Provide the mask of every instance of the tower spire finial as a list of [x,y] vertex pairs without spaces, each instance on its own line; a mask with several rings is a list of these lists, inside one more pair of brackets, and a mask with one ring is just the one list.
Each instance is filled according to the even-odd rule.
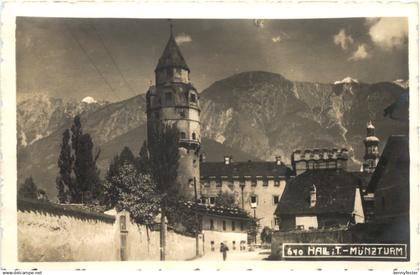
[[170,24],[170,36],[173,36],[173,26],[172,19],[168,19],[168,20]]

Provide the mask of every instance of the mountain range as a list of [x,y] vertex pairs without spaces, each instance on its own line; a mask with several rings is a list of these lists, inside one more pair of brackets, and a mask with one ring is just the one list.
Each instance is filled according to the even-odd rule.
[[[408,124],[384,117],[383,110],[409,90],[403,81],[369,84],[348,77],[334,83],[316,83],[291,81],[278,74],[259,71],[236,74],[227,78],[217,81],[200,93],[202,132],[202,149],[206,154],[206,161],[221,161],[224,155],[232,155],[234,161],[255,160],[274,161],[275,156],[281,156],[285,163],[289,163],[292,151],[296,149],[317,148],[346,148],[350,150],[350,169],[359,169],[363,157],[364,149],[363,140],[366,134],[366,124],[370,119],[376,127],[376,132],[381,142],[381,151],[388,136],[392,134],[408,134]],[[144,93],[119,102],[97,101],[89,97],[81,102],[65,101],[40,94],[34,94],[29,97],[18,98],[17,109],[17,120],[18,184],[22,183],[26,177],[32,176],[39,187],[44,189],[52,199],[56,196],[55,179],[58,172],[57,162],[63,130],[70,127],[74,114],[81,114],[83,131],[90,134],[100,155],[98,165],[103,177],[113,156],[121,151],[124,146],[128,146],[137,154],[146,136],[146,106]]]

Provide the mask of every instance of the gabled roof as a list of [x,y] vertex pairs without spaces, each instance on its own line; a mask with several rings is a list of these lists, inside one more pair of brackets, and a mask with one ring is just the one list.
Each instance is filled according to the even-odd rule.
[[201,177],[218,177],[225,176],[230,177],[237,176],[241,177],[248,176],[254,177],[259,176],[288,177],[292,170],[283,164],[277,165],[276,162],[249,161],[248,161],[246,162],[231,162],[230,164],[226,164],[223,162],[204,162],[200,164],[200,171]]
[[[322,170],[308,170],[295,178],[287,184],[281,199],[275,212],[276,215],[306,215],[310,214],[314,215],[330,213],[351,214],[354,209],[355,191],[359,184],[359,179],[351,173],[342,170],[330,169]],[[314,184],[316,188],[316,203],[314,207],[310,207],[310,192]]]
[[[382,177],[388,162],[392,159],[395,158],[403,159],[407,161],[407,165],[409,166],[409,146],[408,137],[403,135],[394,135],[389,137],[375,170],[373,174],[366,192],[372,193],[375,192],[378,183]],[[401,173],[401,176],[405,176],[409,183],[409,174],[408,172],[409,167],[398,168],[399,167],[394,167],[391,169],[393,173]],[[404,168],[408,171],[406,171],[402,169]]]
[[171,31],[171,33],[169,39],[156,67],[155,71],[165,68],[173,67],[182,68],[186,70],[190,71],[188,66],[179,48]]

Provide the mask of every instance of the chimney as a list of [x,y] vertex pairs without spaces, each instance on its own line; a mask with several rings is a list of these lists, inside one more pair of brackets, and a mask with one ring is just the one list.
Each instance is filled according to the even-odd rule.
[[276,165],[281,165],[281,156],[276,156]]
[[225,165],[227,165],[231,164],[232,160],[232,156],[224,156],[224,161]]

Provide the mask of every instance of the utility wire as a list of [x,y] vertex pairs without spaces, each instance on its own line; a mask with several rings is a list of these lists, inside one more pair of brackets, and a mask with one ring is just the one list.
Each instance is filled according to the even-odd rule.
[[102,36],[100,34],[97,28],[93,22],[91,21],[90,23],[101,43],[106,52],[110,58],[113,64],[114,65],[125,84],[133,95],[137,94],[134,91],[131,86],[128,82],[125,77],[114,58],[109,49],[106,45],[104,40]]
[[70,34],[73,39],[78,45],[89,61],[98,74],[103,80],[107,86],[108,86],[112,93],[112,96],[118,95],[117,94],[108,81],[98,68],[93,61],[93,60],[86,50],[72,31],[67,22],[64,25]]

